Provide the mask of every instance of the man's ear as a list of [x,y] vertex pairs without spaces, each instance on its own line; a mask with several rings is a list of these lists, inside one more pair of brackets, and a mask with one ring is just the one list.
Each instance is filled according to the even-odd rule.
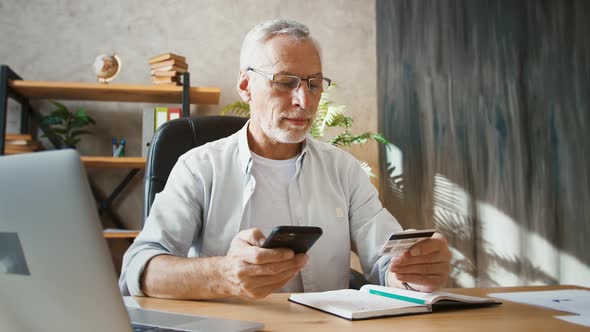
[[250,102],[251,98],[250,84],[248,75],[247,75],[245,70],[240,70],[240,72],[237,85],[237,90],[240,96],[244,102]]

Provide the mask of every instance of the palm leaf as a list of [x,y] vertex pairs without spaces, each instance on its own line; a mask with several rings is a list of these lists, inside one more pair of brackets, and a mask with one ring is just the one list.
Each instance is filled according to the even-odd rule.
[[233,113],[239,116],[249,117],[250,115],[250,106],[247,102],[241,101],[237,101],[233,103],[226,106],[222,108],[221,113],[222,115],[226,115],[228,113]]
[[[351,127],[352,125],[353,120],[351,117],[347,116],[342,113],[343,109],[343,106],[342,108],[338,107],[335,107],[330,109],[334,111],[329,112],[329,119],[325,121],[327,126],[330,127],[341,127],[347,129]],[[325,117],[328,118],[328,116]]]

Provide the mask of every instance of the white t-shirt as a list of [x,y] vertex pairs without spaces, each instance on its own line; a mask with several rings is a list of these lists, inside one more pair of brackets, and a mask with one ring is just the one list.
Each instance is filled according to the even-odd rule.
[[[254,191],[250,199],[250,223],[247,228],[259,228],[266,237],[267,237],[275,226],[284,225],[292,225],[288,192],[288,186],[296,171],[296,162],[299,155],[287,160],[275,160],[269,159],[259,156],[252,152],[252,175],[256,182]],[[298,274],[277,292],[303,292],[303,283],[299,272]]]

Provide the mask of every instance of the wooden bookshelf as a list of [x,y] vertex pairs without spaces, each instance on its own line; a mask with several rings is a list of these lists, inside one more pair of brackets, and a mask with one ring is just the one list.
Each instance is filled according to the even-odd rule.
[[107,230],[103,230],[103,234],[104,238],[111,239],[132,239],[136,238],[139,234],[141,230],[133,230],[111,229],[105,229]]
[[[158,103],[180,103],[183,91],[183,86],[171,86],[145,85],[90,83],[46,81],[18,80],[9,80],[8,83],[10,89],[25,97],[35,99],[51,99],[76,100],[131,102]],[[191,104],[218,104],[220,96],[220,88],[212,87],[190,87],[189,92]]]
[[[182,116],[187,118],[190,114],[190,104],[209,105],[218,104],[220,99],[220,88],[214,87],[190,87],[190,72],[182,73],[182,86],[174,86],[150,84],[115,84],[24,80],[7,65],[1,64],[0,69],[0,156],[5,154],[6,133],[5,122],[6,124],[8,99],[12,99],[21,105],[21,117],[20,134],[27,134],[30,129],[29,118],[38,121],[43,116],[29,102],[34,99],[45,99],[91,101],[152,103],[157,104],[180,104],[182,108]],[[123,190],[136,174],[146,167],[146,158],[138,157],[128,157],[114,158],[110,156],[82,156],[81,160],[86,168],[125,168],[130,170],[123,180],[113,190],[107,197],[98,197],[103,196],[91,182],[92,191],[99,202],[99,215],[104,211],[109,211],[113,201]],[[139,231],[111,231],[104,234],[106,238],[134,238]],[[122,228],[123,225],[113,213],[112,218],[117,227]],[[58,147],[59,143],[49,137],[52,144]],[[42,127],[43,133],[47,134],[46,130]]]
[[81,160],[85,167],[92,168],[145,168],[146,158],[140,157],[118,157],[92,156],[81,156]]

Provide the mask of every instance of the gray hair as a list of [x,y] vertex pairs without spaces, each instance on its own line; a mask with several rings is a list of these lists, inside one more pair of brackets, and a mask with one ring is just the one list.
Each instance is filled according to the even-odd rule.
[[320,49],[318,43],[310,36],[310,32],[308,27],[300,23],[293,20],[283,19],[273,19],[261,23],[252,28],[246,35],[243,42],[240,54],[240,68],[245,69],[251,65],[252,58],[257,47],[261,44],[276,36],[281,35],[287,36],[297,41],[311,41],[314,45],[320,54]]

